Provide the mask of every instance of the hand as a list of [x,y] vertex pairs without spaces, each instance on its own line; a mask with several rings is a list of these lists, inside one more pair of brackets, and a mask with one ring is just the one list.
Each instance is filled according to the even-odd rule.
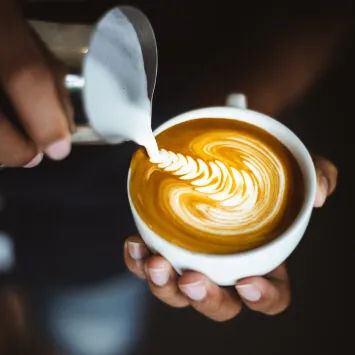
[[[224,321],[235,317],[240,311],[243,304],[252,310],[269,315],[278,314],[287,308],[290,302],[290,286],[285,264],[281,265],[264,277],[256,276],[240,279],[235,286],[226,288],[219,287],[202,274],[194,271],[188,271],[179,276],[166,259],[158,255],[151,255],[141,238],[137,236],[127,238],[124,247],[124,256],[126,264],[129,270],[139,277],[146,280],[153,294],[162,301],[173,307],[182,307],[191,306],[204,315],[216,321]],[[314,160],[318,182],[315,207],[321,207],[329,195],[334,191],[337,180],[337,169],[329,160],[316,156]]]
[[52,159],[62,159],[68,155],[71,148],[69,126],[72,114],[72,109],[64,85],[64,79],[65,71],[62,66],[49,52],[41,41],[30,29],[23,18],[20,10],[16,5],[17,1],[9,0],[0,0],[0,86],[8,96],[14,108],[27,135],[26,137],[12,125],[2,112],[0,106],[0,165],[12,167],[17,166],[33,167],[39,164],[45,152]]
[[314,207],[318,208],[323,206],[328,196],[332,194],[335,189],[337,184],[338,172],[336,166],[330,161],[323,157],[317,155],[313,155],[313,159],[315,167],[317,178],[317,189],[316,196],[314,204]]

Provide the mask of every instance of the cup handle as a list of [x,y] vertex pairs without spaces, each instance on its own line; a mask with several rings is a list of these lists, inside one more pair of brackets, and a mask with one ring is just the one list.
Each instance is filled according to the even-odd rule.
[[228,94],[226,101],[226,105],[242,109],[247,109],[247,98],[244,94],[240,93],[233,93],[229,95]]

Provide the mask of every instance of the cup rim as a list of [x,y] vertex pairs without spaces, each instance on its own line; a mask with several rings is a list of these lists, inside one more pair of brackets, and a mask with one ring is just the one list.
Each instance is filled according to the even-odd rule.
[[[152,230],[146,222],[142,219],[137,211],[131,198],[130,189],[130,185],[131,167],[129,167],[127,182],[128,197],[130,205],[135,214],[144,225],[158,238],[170,247],[178,251],[198,256],[225,259],[235,256],[246,256],[262,252],[282,242],[286,237],[294,232],[300,224],[307,220],[310,210],[313,210],[313,206],[316,192],[316,174],[312,158],[304,144],[295,133],[282,123],[271,117],[256,111],[248,109],[224,106],[211,106],[187,111],[171,118],[160,125],[152,132],[155,136],[165,130],[180,123],[197,119],[211,118],[216,119],[230,119],[250,123],[247,119],[244,118],[249,115],[255,119],[260,119],[260,122],[268,122],[275,127],[280,128],[293,139],[292,144],[284,142],[278,137],[271,132],[257,124],[251,123],[256,126],[265,130],[283,144],[290,150],[300,167],[305,186],[305,197],[297,216],[287,229],[270,241],[248,250],[225,254],[201,253],[184,248],[170,242]],[[302,159],[302,163],[291,150],[297,149]],[[240,118],[238,115],[245,116]]]

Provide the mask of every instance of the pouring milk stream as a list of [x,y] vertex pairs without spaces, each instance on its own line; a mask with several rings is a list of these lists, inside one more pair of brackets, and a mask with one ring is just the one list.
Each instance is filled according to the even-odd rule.
[[[156,141],[151,128],[151,119],[152,105],[148,92],[147,77],[141,44],[136,31],[130,20],[120,8],[115,8],[107,13],[99,22],[91,37],[89,51],[85,57],[83,66],[85,82],[83,93],[84,106],[91,125],[104,140],[111,143],[118,143],[124,140],[132,140],[145,147],[151,161],[159,161],[159,152]],[[130,11],[139,11],[134,9],[130,7]]]
[[[155,57],[150,67],[156,75],[157,59],[155,37],[152,29],[147,19],[140,11],[130,7],[117,7],[105,14],[103,18],[99,21],[91,37],[89,51],[84,60],[84,71],[85,85],[83,91],[84,106],[91,125],[100,136],[110,143],[117,143],[123,140],[132,140],[145,147],[150,161],[164,168],[173,163],[171,167],[178,164],[185,175],[185,179],[193,180],[202,174],[191,161],[188,156],[178,161],[173,158],[181,158],[181,154],[177,155],[171,154],[159,149],[151,128],[152,96],[152,88],[149,93],[147,78],[148,74],[144,54],[148,53]],[[212,173],[220,180],[224,176],[223,169],[216,168]],[[173,175],[182,175],[173,169],[169,169]],[[125,9],[130,11],[127,16]],[[232,181],[236,182],[234,174]],[[155,52],[150,48],[154,47]],[[143,22],[143,26],[138,22]],[[214,192],[213,188],[210,192]]]

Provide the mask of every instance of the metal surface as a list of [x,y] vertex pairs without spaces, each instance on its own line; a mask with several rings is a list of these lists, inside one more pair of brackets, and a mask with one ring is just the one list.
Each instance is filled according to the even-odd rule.
[[141,47],[147,79],[148,97],[152,102],[156,81],[158,64],[158,60],[157,47],[155,35],[152,27],[147,17],[139,10],[133,7],[129,6],[120,6],[119,8],[129,20],[132,24],[137,34]]
[[[120,7],[116,7],[103,15],[96,25],[90,37],[88,52],[83,59],[82,71],[85,82],[82,92],[83,106],[90,126],[107,143],[116,144],[126,140],[133,140],[137,142],[141,138],[141,134],[151,122],[152,104],[148,96],[148,85],[141,40],[152,39],[149,43],[155,44],[153,33],[148,21],[141,22],[145,17],[139,10],[132,8],[122,8],[129,14],[130,20],[125,14]],[[136,27],[141,34],[139,39]],[[153,88],[154,84],[149,86]]]
[[[96,28],[92,31],[94,35],[98,27],[102,22],[107,21],[108,15],[118,10],[124,14],[133,27],[137,35],[144,62],[144,68],[146,75],[147,83],[148,99],[152,102],[156,81],[158,61],[157,46],[153,29],[147,17],[139,10],[130,6],[121,6],[113,9],[106,13],[98,23]],[[86,144],[105,144],[110,143],[110,139],[105,139],[105,136],[97,133],[94,127],[94,123],[90,121],[90,117],[84,114],[85,108],[79,107],[76,111],[75,120],[77,128],[76,132],[72,136],[73,143]],[[83,77],[77,74],[67,74],[65,81],[66,86],[74,100],[79,91],[82,93],[85,88],[85,80],[84,76],[89,74],[85,72]],[[99,50],[95,47],[90,47],[90,44],[82,44],[79,51],[75,51],[80,55],[85,51],[86,55],[97,55],[92,51]],[[120,33],[110,33],[110,38],[114,41],[119,39]],[[79,106],[84,104],[84,100],[76,100]],[[105,53],[105,57],[110,58],[110,53]],[[119,45],[119,40],[116,44]]]
[[[123,39],[125,32],[117,17],[117,23],[112,23],[112,19],[116,19],[114,15],[121,12],[132,26],[138,39],[139,50],[143,58],[147,87],[139,89],[138,92],[147,90],[146,94],[151,102],[153,97],[156,80],[158,60],[157,59],[157,47],[154,32],[150,23],[146,16],[139,10],[133,7],[127,6],[122,6],[114,8],[105,14],[98,22],[92,32],[87,53],[83,58],[85,65],[83,65],[83,77],[73,74],[67,75],[66,80],[66,85],[70,92],[74,94],[81,91],[81,105],[85,105],[81,109],[81,114],[78,114],[75,120],[77,124],[77,131],[73,134],[72,139],[73,143],[88,144],[97,144],[118,143],[123,141],[127,137],[113,136],[107,135],[100,130],[101,126],[107,124],[104,120],[108,119],[106,114],[100,110],[92,108],[111,106],[119,97],[112,96],[111,88],[104,86],[102,90],[98,90],[98,94],[94,100],[85,100],[85,94],[87,95],[85,84],[86,81],[95,85],[99,85],[98,80],[93,78],[93,67],[88,67],[88,59],[93,58],[108,71],[114,83],[113,89],[120,85],[125,90],[130,87],[140,85],[140,82],[135,83],[126,75],[120,75],[126,71],[130,71],[128,67],[118,68],[119,58],[116,51],[122,46]],[[129,51],[135,47],[133,43],[127,47],[128,55],[133,55]],[[102,44],[98,45],[97,39],[101,35]],[[130,97],[134,103],[138,97]],[[131,90],[129,94],[136,92]],[[124,50],[122,55],[126,54]]]

